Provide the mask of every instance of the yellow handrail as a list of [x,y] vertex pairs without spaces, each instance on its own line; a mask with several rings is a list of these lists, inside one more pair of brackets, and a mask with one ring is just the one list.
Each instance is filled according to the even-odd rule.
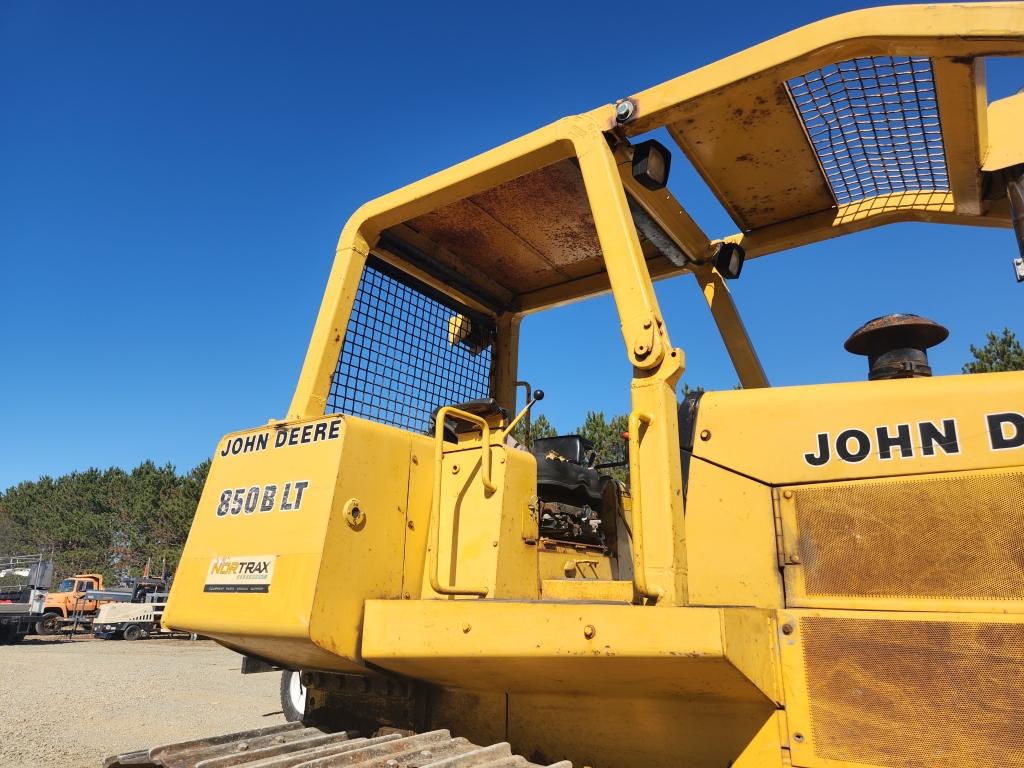
[[650,414],[632,410],[628,420],[628,443],[630,476],[631,518],[634,582],[637,591],[642,597],[659,598],[664,594],[660,587],[648,585],[645,567],[643,531],[643,514],[640,471],[640,424],[650,426],[654,419]]
[[481,417],[451,406],[446,406],[438,410],[435,420],[434,480],[430,514],[429,549],[428,573],[431,587],[435,593],[450,595],[477,595],[483,597],[488,594],[488,588],[460,587],[456,585],[441,585],[438,572],[439,564],[440,506],[444,449],[444,422],[446,417],[451,416],[480,426],[482,431],[482,442],[481,479],[486,493],[494,493],[497,489],[492,479],[491,472],[490,427],[487,421]]

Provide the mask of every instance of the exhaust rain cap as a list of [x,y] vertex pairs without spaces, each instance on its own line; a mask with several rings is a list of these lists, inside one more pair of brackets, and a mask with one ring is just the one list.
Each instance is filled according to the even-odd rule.
[[929,377],[933,374],[928,361],[927,349],[940,343],[948,337],[948,329],[932,320],[913,314],[891,314],[871,320],[855,331],[844,344],[845,349],[854,354],[867,356],[869,364],[869,380],[923,377]]

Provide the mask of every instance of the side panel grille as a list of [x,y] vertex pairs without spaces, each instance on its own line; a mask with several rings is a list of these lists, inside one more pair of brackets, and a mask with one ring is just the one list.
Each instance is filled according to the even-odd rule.
[[1024,624],[927,621],[809,616],[799,621],[810,716],[810,746],[816,758],[895,768],[937,768],[971,766],[1024,767]]
[[[835,483],[795,488],[782,513],[794,522],[785,547],[797,555],[786,568],[790,605],[856,605],[849,599],[958,601],[965,603],[964,610],[978,610],[972,603],[1024,601],[1024,471],[989,471],[976,473],[905,477],[874,481]],[[790,570],[799,570],[800,579],[789,578]]]

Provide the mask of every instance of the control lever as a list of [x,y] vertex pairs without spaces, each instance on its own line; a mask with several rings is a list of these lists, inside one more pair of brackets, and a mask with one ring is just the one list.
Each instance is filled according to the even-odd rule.
[[502,433],[503,442],[508,437],[519,422],[525,418],[525,440],[526,444],[530,444],[530,427],[529,414],[531,409],[536,402],[544,399],[544,394],[543,390],[534,390],[531,392],[529,384],[525,382],[517,382],[517,386],[525,386],[527,390],[527,396],[528,400],[523,409],[519,412]]

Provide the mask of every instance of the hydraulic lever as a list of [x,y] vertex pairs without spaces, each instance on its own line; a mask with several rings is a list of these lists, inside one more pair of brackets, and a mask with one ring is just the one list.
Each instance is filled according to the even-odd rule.
[[[526,386],[528,399],[526,404],[505,429],[502,434],[503,441],[508,437],[519,422],[529,415],[529,413],[534,404],[544,398],[544,394],[543,390],[534,390],[531,392],[529,384],[525,382],[517,382],[517,386]],[[527,418],[526,425],[526,432],[525,437],[528,444],[530,440],[529,420]]]

